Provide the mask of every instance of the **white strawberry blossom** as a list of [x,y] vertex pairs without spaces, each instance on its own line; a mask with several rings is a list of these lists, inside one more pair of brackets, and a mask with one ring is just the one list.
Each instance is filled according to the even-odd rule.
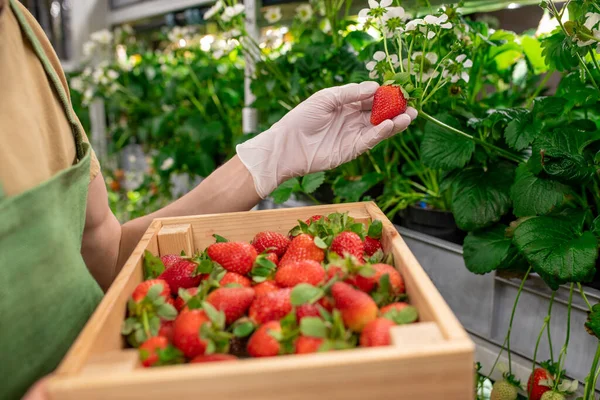
[[106,29],[102,29],[104,30],[97,31],[91,34],[90,36],[91,40],[95,42],[103,45],[107,45],[111,43],[113,38],[113,34],[108,30]]
[[280,7],[270,7],[265,10],[264,16],[267,21],[268,22],[272,24],[277,22],[281,20],[282,16],[281,9]]
[[93,41],[87,41],[83,46],[83,53],[84,57],[88,58],[92,56],[92,55],[96,49],[97,44]]
[[174,165],[174,161],[172,157],[169,157],[163,161],[160,167],[161,171],[165,171],[169,169]]
[[308,22],[313,16],[313,10],[310,4],[302,4],[296,8],[296,15],[298,19],[302,22]]
[[78,92],[82,92],[84,89],[84,82],[82,78],[80,77],[75,77],[70,80],[70,88]]
[[369,76],[372,80],[378,78],[380,73],[387,68],[388,63],[391,63],[395,68],[399,66],[399,60],[398,55],[394,54],[390,55],[389,59],[383,51],[377,51],[373,56],[373,61],[369,61],[366,65],[366,68],[369,72]]
[[442,78],[450,78],[451,83],[456,83],[461,79],[466,82],[469,82],[469,74],[465,69],[471,68],[473,64],[472,60],[468,59],[465,54],[461,54],[454,60],[447,60],[447,65],[442,74]]
[[388,12],[388,7],[392,6],[392,0],[379,0],[381,1],[373,0],[368,0],[369,8],[361,9],[358,15],[359,19],[366,21],[371,18],[376,18],[381,17]]
[[382,27],[383,32],[387,38],[391,38],[394,34],[395,31],[401,29],[402,24],[406,16],[404,8],[400,7],[390,7],[385,14],[381,17]]
[[222,1],[218,0],[215,4],[206,11],[203,17],[206,21],[210,19],[218,13],[222,9],[224,5]]
[[242,4],[237,3],[233,6],[229,6],[225,8],[221,16],[221,19],[226,22],[230,21],[234,18],[241,14],[245,11],[245,6]]
[[[585,28],[586,28],[590,31],[593,38],[589,38],[588,40],[584,40],[576,36],[575,35],[575,40],[578,46],[582,47],[590,45],[596,42],[600,41],[600,31],[598,26],[600,22],[600,13],[595,13],[589,12],[584,16],[586,16],[586,20],[584,24]],[[597,47],[600,49],[600,42]]]
[[[432,78],[437,78],[440,74],[438,70],[436,70],[435,66],[438,61],[438,54],[431,52],[426,53],[424,56],[422,52],[418,51],[412,53],[411,57],[410,70],[409,72],[413,75],[415,75],[424,82]],[[408,70],[409,67],[407,59],[404,59],[403,62],[404,67]],[[422,73],[421,72],[421,67],[423,68]]]

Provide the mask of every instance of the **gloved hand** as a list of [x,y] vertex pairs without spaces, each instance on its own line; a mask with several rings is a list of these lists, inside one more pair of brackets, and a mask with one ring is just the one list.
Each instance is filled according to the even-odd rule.
[[297,106],[268,130],[237,146],[236,150],[239,158],[252,175],[257,192],[261,198],[265,198],[282,183],[291,178],[331,169],[354,159],[380,142],[407,128],[417,115],[417,110],[409,107],[404,114],[375,126],[370,123],[370,112],[373,101],[373,96],[380,85],[375,82],[363,82],[359,84],[353,84],[321,90]]

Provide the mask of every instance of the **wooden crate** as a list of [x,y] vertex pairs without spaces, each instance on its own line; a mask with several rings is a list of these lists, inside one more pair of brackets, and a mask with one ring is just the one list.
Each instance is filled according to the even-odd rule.
[[[426,274],[391,223],[374,203],[354,203],[289,209],[158,219],[152,223],[99,306],[49,382],[51,400],[94,399],[226,399],[264,400],[399,399],[472,399],[474,395],[474,345]],[[235,241],[250,241],[255,233],[266,229],[285,233],[300,221],[316,214],[328,214],[334,212],[347,212],[358,221],[381,220],[384,226],[382,243],[385,251],[393,253],[396,266],[403,276],[411,303],[419,310],[420,322],[392,328],[393,346],[296,356],[282,356],[264,359],[248,359],[233,363],[191,364],[145,369],[140,366],[136,350],[125,348],[120,329],[126,310],[126,303],[134,288],[142,279],[143,254],[146,249],[157,255],[202,249],[215,241],[212,235],[216,233]]]

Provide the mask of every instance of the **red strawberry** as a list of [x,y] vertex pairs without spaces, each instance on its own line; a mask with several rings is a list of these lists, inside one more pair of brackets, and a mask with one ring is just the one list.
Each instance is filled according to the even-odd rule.
[[161,260],[164,265],[165,269],[167,269],[183,259],[181,256],[175,255],[165,255],[160,257]]
[[281,289],[256,297],[252,303],[249,310],[249,317],[257,324],[263,324],[270,321],[278,321],[286,315],[292,310],[292,306],[290,298],[291,289],[287,288],[285,289]]
[[381,308],[379,313],[383,316],[387,313],[393,310],[395,310],[400,311],[408,306],[408,304],[404,302],[395,302],[397,303],[393,303]]
[[296,341],[295,346],[295,354],[305,354],[314,353],[318,352],[320,347],[324,341],[324,339],[315,337],[304,336],[300,336]]
[[173,336],[173,326],[174,322],[172,321],[161,321],[161,325],[159,330],[158,332],[158,336],[161,336],[166,337],[171,343]]
[[204,323],[210,323],[210,321],[204,310],[198,309],[194,309],[190,310],[185,310],[176,318],[173,329],[173,344],[183,352],[186,357],[191,358],[204,354],[207,344],[205,340],[200,338],[200,329]]
[[334,308],[334,303],[332,299],[326,296],[325,296],[320,299],[316,302],[326,310],[330,312],[332,312]]
[[272,262],[277,266],[279,263],[279,258],[277,254],[273,253],[269,253],[266,255],[266,259]]
[[[184,299],[179,296],[175,299],[174,305],[177,311],[179,312],[185,307],[186,303]],[[197,287],[194,287],[186,289],[186,291],[190,296],[194,296],[198,293],[198,289]]]
[[279,257],[283,256],[287,249],[290,243],[290,239],[287,237],[279,233],[269,231],[265,231],[257,234],[253,239],[252,244],[256,250],[259,254],[264,252],[273,253]]
[[332,287],[331,292],[335,302],[335,306],[340,312],[345,325],[354,332],[361,332],[365,325],[377,318],[378,309],[376,304],[372,298],[367,294],[359,290],[356,290],[346,283],[340,282],[336,282]]
[[381,277],[387,274],[389,277],[392,293],[396,295],[404,293],[405,289],[404,282],[400,274],[393,266],[385,264],[375,264],[371,266],[375,270],[375,274],[369,277],[365,277],[360,275],[356,276],[355,283],[357,287],[365,292],[369,293],[379,284]]
[[553,378],[549,371],[544,368],[535,368],[529,378],[527,386],[527,392],[529,395],[529,399],[534,400],[540,400],[543,394],[551,390],[551,387],[540,384],[540,381],[543,380],[551,381]]
[[346,274],[344,270],[339,266],[331,264],[330,263],[327,267],[327,273],[326,271],[327,280],[334,278],[332,277],[336,277],[343,280]]
[[391,344],[391,338],[390,331],[391,327],[395,326],[394,322],[384,318],[378,318],[366,324],[360,335],[360,346],[365,347],[386,346]]
[[254,291],[252,288],[236,287],[224,287],[216,290],[209,294],[207,298],[207,302],[213,305],[218,310],[223,311],[226,317],[226,323],[229,324],[233,323],[244,315],[252,303],[254,298]]
[[275,339],[270,333],[281,333],[281,324],[277,321],[270,321],[259,327],[249,340],[247,346],[248,354],[253,357],[269,357],[278,355],[280,350],[280,345],[277,339]]
[[279,268],[292,261],[311,260],[321,263],[325,257],[325,252],[314,243],[314,238],[307,234],[300,234],[293,239],[289,246],[287,251],[280,261]]
[[313,304],[304,304],[297,307],[296,312],[297,322],[299,323],[303,318],[308,317],[319,317],[320,315],[317,305]]
[[359,235],[353,232],[344,231],[337,235],[333,240],[330,247],[330,251],[337,253],[341,257],[345,257],[346,255],[350,255],[356,257],[358,261],[363,259],[364,249],[364,244],[361,239]]
[[367,236],[365,239],[364,243],[364,247],[365,255],[369,257],[373,256],[378,250],[382,250],[382,245],[380,241],[381,240],[371,238]]
[[301,260],[303,261],[289,262],[278,269],[275,276],[275,280],[278,285],[282,287],[293,287],[301,283],[308,283],[314,286],[319,285],[325,278],[325,271],[321,264],[318,262],[310,260]]
[[140,358],[144,367],[150,367],[157,363],[159,359],[158,351],[166,349],[170,343],[166,337],[158,336],[148,338],[143,344],[140,345],[139,350]]
[[257,251],[252,245],[242,242],[223,242],[210,245],[207,249],[207,254],[211,259],[219,264],[228,271],[237,273],[242,275],[246,275],[251,271],[257,256]]
[[371,114],[371,124],[378,125],[385,120],[392,119],[405,112],[407,107],[407,101],[399,86],[387,85],[379,87],[374,96]]
[[169,284],[172,294],[177,295],[180,288],[185,288],[197,287],[203,279],[202,275],[196,273],[197,264],[188,260],[181,260],[164,271],[158,278],[163,279]]
[[209,355],[200,355],[191,360],[190,363],[202,363],[211,362],[232,361],[236,361],[239,359],[235,356],[230,354],[211,354]]
[[242,286],[243,287],[251,287],[251,280],[244,276],[233,272],[226,272],[222,279],[219,282],[221,286],[225,286],[229,284],[238,284]]
[[132,298],[137,304],[145,299],[149,289],[155,285],[162,285],[161,296],[165,298],[165,301],[169,301],[167,300],[170,299],[170,286],[165,280],[161,279],[153,279],[142,282],[136,286],[132,294]]
[[267,280],[267,281],[262,282],[255,285],[254,288],[255,292],[255,296],[258,297],[266,294],[272,292],[279,290],[280,288],[275,281],[271,280]]

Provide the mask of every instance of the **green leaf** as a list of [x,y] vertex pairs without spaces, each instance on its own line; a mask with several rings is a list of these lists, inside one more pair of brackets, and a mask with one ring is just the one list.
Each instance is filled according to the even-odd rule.
[[168,303],[166,303],[162,305],[157,309],[157,314],[163,319],[168,321],[173,320],[177,317],[177,311],[174,306]]
[[211,322],[218,327],[220,327],[224,325],[224,314],[216,309],[213,305],[205,301],[205,302],[202,303],[202,308],[206,313]]
[[460,172],[455,178],[453,184],[451,208],[459,228],[466,231],[470,231],[483,228],[499,221],[501,217],[510,210],[511,202],[509,192],[514,176],[514,166],[507,163],[498,163],[489,167],[487,171],[477,167],[469,168]]
[[582,232],[583,219],[567,216],[545,216],[529,218],[521,223],[514,231],[514,243],[534,269],[552,289],[556,290],[560,284],[572,282],[587,282],[594,278],[596,261],[598,254],[598,240],[591,231]]
[[302,190],[306,193],[311,194],[321,186],[325,180],[325,172],[318,172],[311,174],[307,175],[302,178],[302,184],[301,182]]
[[305,304],[311,304],[319,300],[324,294],[323,290],[306,283],[302,283],[297,285],[292,289],[290,298],[292,305],[298,306]]
[[213,271],[214,265],[214,264],[211,260],[205,259],[201,261],[200,262],[196,268],[195,273],[196,275],[203,274],[209,274]]
[[369,227],[367,236],[374,239],[380,239],[382,235],[383,223],[379,220],[373,220]]
[[513,202],[513,213],[518,217],[541,215],[547,214],[564,203],[570,190],[568,186],[564,185],[557,181],[536,176],[530,171],[526,164],[522,164],[517,168],[515,181],[510,191],[510,195]]
[[565,110],[567,104],[567,100],[561,97],[555,96],[549,97],[539,97],[535,99],[534,103],[533,114],[535,115],[534,119],[545,119],[545,118],[558,116],[563,114]]
[[407,306],[401,310],[393,309],[387,312],[383,317],[391,320],[398,325],[409,324],[414,322],[418,320],[418,312],[416,308],[412,306]]
[[[454,133],[429,121],[425,125],[425,133],[420,147],[421,153],[421,161],[431,168],[447,170],[464,167],[469,161],[475,149],[475,143],[467,138]],[[453,117],[447,114],[443,114],[436,117],[440,121],[457,129],[461,129],[460,123]]]
[[529,62],[533,66],[535,75],[547,72],[548,68],[543,56],[543,50],[540,41],[533,37],[525,35],[521,37],[521,43],[524,52]]
[[300,332],[305,336],[323,338],[327,338],[327,328],[324,322],[318,317],[304,317],[300,322]]
[[562,72],[570,70],[578,65],[578,58],[573,54],[572,49],[571,39],[566,37],[561,28],[559,27],[554,31],[552,35],[543,39],[541,44],[543,49],[542,54],[545,58],[546,64],[551,68]]
[[229,240],[217,234],[213,234],[213,236],[216,240],[216,243],[224,243],[229,242]]
[[542,121],[537,119],[533,120],[530,113],[516,118],[509,123],[506,127],[504,134],[506,142],[510,147],[518,150],[522,150],[529,146],[542,132]]
[[162,283],[157,283],[152,285],[148,291],[147,290],[146,298],[152,301],[153,302],[158,299],[161,294],[163,290],[164,286]]
[[463,251],[463,255],[467,269],[471,272],[477,274],[485,274],[495,270],[502,266],[507,260],[513,256],[515,252],[512,246],[512,239],[506,236],[507,225],[498,224],[482,230],[470,232],[464,240]]
[[145,280],[157,278],[166,269],[160,258],[155,256],[147,250],[145,250],[143,269],[144,271],[144,278]]
[[300,181],[296,178],[292,178],[282,184],[271,193],[271,197],[272,196],[275,203],[280,204],[288,201],[292,194],[292,193],[297,192],[301,190]]
[[600,216],[599,216],[595,218],[592,223],[591,230],[598,239],[600,239]]
[[600,340],[600,304],[595,304],[592,309],[588,316],[587,320],[585,323],[585,327],[588,332],[593,335]]
[[321,249],[327,249],[328,247],[328,246],[323,239],[317,236],[317,237],[314,238],[314,242],[317,247]]
[[134,331],[135,329],[141,325],[136,317],[129,317],[124,321],[122,325],[121,332],[124,335],[128,335]]
[[376,172],[371,172],[362,176],[355,180],[348,180],[341,176],[336,179],[333,185],[334,194],[341,199],[347,202],[358,202],[365,193],[383,180],[384,176]]
[[239,323],[234,326],[233,333],[236,337],[241,338],[249,336],[254,330],[255,327],[253,323],[249,321],[245,321],[240,323]]
[[358,270],[358,274],[364,277],[369,277],[374,276],[376,272],[374,268],[370,265],[366,264],[368,265],[363,266]]

